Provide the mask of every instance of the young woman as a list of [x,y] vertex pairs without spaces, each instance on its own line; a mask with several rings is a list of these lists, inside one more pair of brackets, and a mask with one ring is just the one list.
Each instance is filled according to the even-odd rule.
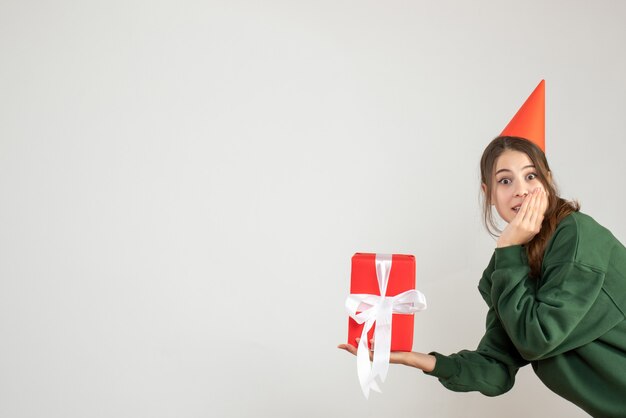
[[[456,391],[477,391],[492,397],[506,392],[512,388],[518,368],[531,363],[536,374],[548,388],[596,417],[626,417],[626,249],[611,233],[588,216],[580,212],[578,204],[559,198],[544,152],[530,141],[515,137],[497,137],[486,147],[481,160],[481,178],[484,195],[484,216],[488,230],[495,235],[498,231],[492,216],[492,205],[507,225],[497,239],[497,247],[477,287],[488,306],[485,334],[475,351],[466,350],[447,356],[438,353],[392,352],[390,362],[416,367],[437,378],[446,388]],[[340,347],[356,355],[356,347],[343,343]]]

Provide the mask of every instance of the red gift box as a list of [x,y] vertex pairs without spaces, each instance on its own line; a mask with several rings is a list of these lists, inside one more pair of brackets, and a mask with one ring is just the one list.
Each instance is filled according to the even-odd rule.
[[[376,271],[376,254],[364,253],[356,253],[352,258],[350,294],[367,294],[380,295],[380,291]],[[415,289],[415,257],[411,255],[405,255],[393,254],[387,289],[385,296],[395,296],[408,290]],[[398,314],[393,313],[392,320],[391,351],[412,351],[414,324],[414,315]],[[349,317],[348,343],[357,347],[356,338],[360,338],[364,324],[359,325],[355,320]],[[374,334],[374,327],[368,332],[368,345]]]

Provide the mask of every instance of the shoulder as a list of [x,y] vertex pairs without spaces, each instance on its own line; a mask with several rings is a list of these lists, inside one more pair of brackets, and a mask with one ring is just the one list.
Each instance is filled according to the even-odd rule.
[[614,245],[617,241],[610,231],[598,223],[590,216],[580,212],[574,212],[567,216],[558,225],[553,235],[549,240],[544,257],[544,264],[572,262],[602,269],[606,268],[606,258],[609,248]]

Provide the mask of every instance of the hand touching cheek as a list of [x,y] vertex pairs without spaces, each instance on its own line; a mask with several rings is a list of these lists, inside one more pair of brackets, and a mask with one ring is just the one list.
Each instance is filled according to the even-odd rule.
[[526,196],[517,214],[507,226],[498,240],[497,245],[498,248],[515,245],[522,245],[531,241],[540,231],[548,203],[547,193],[542,188],[536,188],[533,192]]

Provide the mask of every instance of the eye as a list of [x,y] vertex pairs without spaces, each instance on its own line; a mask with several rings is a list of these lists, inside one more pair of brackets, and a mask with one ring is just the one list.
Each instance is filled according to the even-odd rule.
[[505,185],[507,185],[511,183],[511,180],[507,178],[503,178],[499,180],[498,179],[498,183]]
[[528,173],[527,179],[529,180],[533,180],[537,178],[538,177],[536,173],[530,173],[529,175]]

